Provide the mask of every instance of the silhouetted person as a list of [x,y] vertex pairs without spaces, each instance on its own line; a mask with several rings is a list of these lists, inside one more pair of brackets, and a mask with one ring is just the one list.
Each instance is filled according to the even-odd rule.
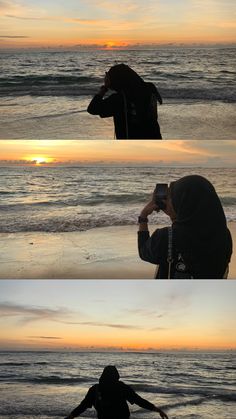
[[[194,279],[220,279],[227,278],[228,272],[228,267],[232,252],[232,241],[230,232],[227,227],[226,220],[222,206],[218,196],[212,184],[206,178],[196,175],[189,175],[171,183],[168,189],[167,198],[160,204],[164,212],[171,218],[172,224],[171,228],[166,227],[158,229],[150,236],[148,228],[148,216],[154,211],[158,212],[160,208],[157,204],[156,200],[157,192],[154,192],[152,200],[145,206],[140,215],[139,219],[138,246],[140,258],[151,263],[160,265],[155,278]],[[169,258],[170,249],[171,247],[172,259]]]
[[[157,105],[157,101],[162,105],[162,100],[161,96],[153,83],[146,82],[132,69],[127,65],[123,64],[119,64],[112,67],[106,74],[104,84],[93,98],[88,107],[87,111],[93,115],[98,115],[103,118],[112,116],[114,120],[116,139],[162,139],[158,122]],[[104,95],[110,89],[117,92],[104,99]]]
[[99,380],[99,384],[96,384],[89,389],[87,394],[84,399],[76,409],[74,409],[66,419],[72,419],[77,417],[87,409],[94,407],[96,410],[98,419],[127,419],[130,417],[130,413],[127,401],[132,404],[136,404],[141,407],[148,410],[154,411],[159,413],[162,419],[168,419],[168,416],[160,409],[151,403],[139,396],[132,388],[121,381],[119,381],[120,376],[115,366],[106,366]]

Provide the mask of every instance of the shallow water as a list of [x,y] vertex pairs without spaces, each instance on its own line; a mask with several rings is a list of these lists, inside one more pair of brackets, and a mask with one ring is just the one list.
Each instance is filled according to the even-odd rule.
[[1,139],[19,139],[24,138],[39,139],[78,138],[111,139],[115,137],[111,118],[102,121],[97,117],[92,117],[86,114],[88,103],[103,82],[104,72],[115,63],[125,62],[135,69],[147,81],[153,82],[158,88],[163,96],[164,104],[159,110],[159,117],[163,138],[210,139],[235,139],[235,110],[236,96],[234,87],[236,75],[235,68],[235,48],[164,48],[155,50],[133,51],[46,52],[30,51],[14,53],[10,52],[3,52],[0,59],[0,79]]
[[[29,419],[38,418],[42,419],[63,417],[71,411],[82,399],[91,385],[95,384],[105,365],[109,364],[116,365],[124,382],[131,385],[140,395],[167,411],[170,419],[182,418],[187,419],[234,418],[236,397],[235,354],[230,352],[207,353],[197,352],[161,352],[153,354],[149,353],[105,353],[27,352],[1,352],[0,357],[0,376],[3,401],[0,405],[0,417],[6,419],[20,418]],[[131,409],[131,419],[151,419],[159,416],[155,413],[146,411],[134,405]],[[95,412],[90,409],[82,415],[86,417],[96,417]]]
[[[172,168],[140,167],[26,167],[0,167],[0,232],[36,231],[55,232],[80,231],[98,227],[122,225],[133,225],[137,223],[137,218],[141,209],[149,199],[156,183],[168,183],[189,174],[199,174],[212,181],[224,207],[225,213],[228,221],[236,221],[236,186],[235,181],[236,169],[208,168]],[[158,218],[158,223],[166,224],[169,219],[164,213],[159,213]],[[157,216],[153,215],[152,222],[157,223]]]
[[48,52],[31,51],[11,52],[2,52],[0,64],[1,76],[0,80],[1,94],[5,96],[29,95],[46,96],[80,96],[93,94],[94,90],[100,85],[106,71],[114,64],[124,62],[136,70],[146,81],[150,81],[158,85],[163,97],[175,99],[224,100],[230,102],[236,102],[236,95],[233,89],[236,74],[235,67],[235,48],[210,47],[202,48],[162,48],[151,50],[106,51]]

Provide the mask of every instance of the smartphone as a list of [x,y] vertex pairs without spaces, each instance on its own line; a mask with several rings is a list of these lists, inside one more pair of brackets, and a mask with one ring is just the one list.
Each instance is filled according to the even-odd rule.
[[163,202],[167,200],[168,192],[168,184],[164,183],[157,183],[155,189],[154,194],[155,198],[155,202],[158,207],[163,210],[164,209],[166,208],[166,204],[167,203]]

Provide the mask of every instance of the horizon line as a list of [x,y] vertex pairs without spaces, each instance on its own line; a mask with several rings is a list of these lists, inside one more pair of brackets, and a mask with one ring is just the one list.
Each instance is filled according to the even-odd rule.
[[63,349],[64,350],[58,349],[21,349],[0,349],[0,353],[5,352],[47,352],[49,353],[54,352],[69,353],[67,352],[76,353],[112,353],[110,354],[119,353],[134,353],[136,354],[141,353],[150,354],[154,354],[162,352],[236,352],[236,347],[234,348],[209,348],[203,349],[199,348],[187,349],[168,349],[160,348],[162,349],[133,350],[135,349],[127,350],[129,349],[121,350],[101,350],[93,349],[95,350],[89,349],[87,350],[83,349],[79,350],[67,349],[69,350]]
[[117,51],[140,50],[150,50],[158,48],[180,48],[184,47],[188,48],[195,47],[197,48],[202,47],[231,47],[236,48],[236,41],[228,42],[195,42],[180,42],[146,43],[137,43],[125,45],[121,45],[110,47],[108,47],[104,44],[87,44],[63,45],[15,45],[17,46],[0,45],[0,50],[4,51],[9,50],[21,50],[30,49],[41,50],[39,49],[47,50],[51,50],[56,49],[61,50],[70,50],[81,51],[86,50],[109,51]]
[[155,163],[155,162],[149,164],[144,162],[136,163],[132,163],[132,161],[128,161],[123,163],[122,162],[118,163],[114,162],[106,163],[90,162],[92,163],[64,163],[60,162],[54,163],[47,163],[43,164],[43,163],[38,164],[32,163],[15,163],[3,164],[2,165],[0,161],[0,168],[11,167],[43,167],[47,168],[64,167],[76,168],[77,167],[102,167],[106,166],[123,167],[145,167],[150,168],[148,167],[169,168],[200,168],[207,169],[207,168],[211,169],[216,168],[214,169],[229,168],[236,168],[235,164],[230,165],[225,163],[221,167],[220,165],[216,166],[215,165],[187,164],[181,163],[180,165],[176,164],[173,165],[169,164],[160,164],[160,162]]

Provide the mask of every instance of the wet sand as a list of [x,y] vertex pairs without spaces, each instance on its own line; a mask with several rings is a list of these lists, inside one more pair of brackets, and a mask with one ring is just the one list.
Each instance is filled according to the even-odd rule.
[[[0,240],[1,252],[0,259],[0,279],[105,279],[153,279],[155,271],[155,265],[150,264],[139,259],[137,251],[137,226],[119,226],[117,227],[110,227],[98,228],[82,232],[54,233],[43,233],[39,232],[21,233],[0,233]],[[229,279],[236,279],[236,258],[234,254],[230,266]],[[234,242],[236,237],[236,223],[229,223],[229,227],[231,231]],[[156,228],[151,225],[150,230],[152,231]]]
[[[81,111],[69,113],[63,113],[56,115],[48,115],[40,116],[40,108],[35,115],[31,114],[27,117],[23,116],[20,111],[14,108],[14,112],[9,106],[9,111],[4,107],[4,118],[1,118],[1,128],[0,139],[46,139],[50,140],[57,139],[82,139],[86,140],[90,139],[101,139],[114,140],[114,135],[113,118],[107,118],[102,119],[98,116],[91,116],[85,111],[90,99],[90,97]],[[167,102],[158,108],[159,120],[163,139],[212,140],[235,140],[236,125],[235,112],[235,104],[220,102],[207,102],[203,103],[189,100],[184,102],[172,101]]]

